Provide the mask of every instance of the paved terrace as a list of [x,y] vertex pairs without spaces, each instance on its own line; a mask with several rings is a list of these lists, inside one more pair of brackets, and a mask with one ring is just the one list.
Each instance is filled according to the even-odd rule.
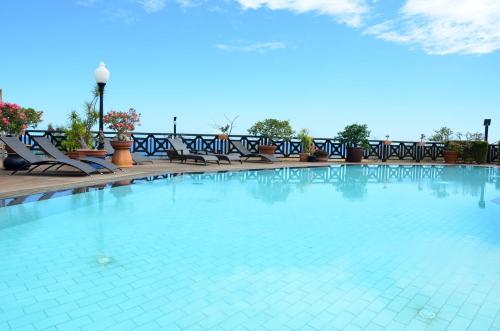
[[[227,164],[221,163],[221,165],[213,164],[209,164],[205,166],[200,163],[188,163],[170,162],[166,160],[155,160],[153,164],[140,165],[110,174],[83,176],[79,173],[69,169],[62,168],[56,172],[48,172],[44,175],[37,174],[35,169],[33,174],[27,174],[20,172],[15,175],[10,175],[11,171],[7,171],[0,167],[0,199],[9,198],[44,192],[48,192],[80,187],[91,186],[113,182],[121,180],[141,178],[160,175],[167,173],[181,173],[215,171],[231,171],[261,169],[271,169],[287,167],[318,167],[336,164],[345,164],[344,160],[332,160],[328,162],[300,162],[295,158],[289,158],[276,163],[250,162]],[[418,163],[404,161],[390,161],[383,163],[377,160],[365,160],[364,164],[401,164],[410,165]],[[443,165],[443,163],[434,163],[424,162],[419,164],[434,165]]]

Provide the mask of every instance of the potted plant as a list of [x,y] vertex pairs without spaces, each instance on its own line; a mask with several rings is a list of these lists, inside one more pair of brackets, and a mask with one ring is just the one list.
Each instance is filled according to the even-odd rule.
[[264,143],[259,145],[259,153],[264,154],[275,154],[276,146],[272,143],[279,139],[286,140],[290,140],[294,133],[292,129],[288,120],[266,119],[262,121],[257,122],[248,130],[249,134],[263,138]]
[[347,151],[346,162],[354,162],[358,163],[362,161],[363,155],[365,149],[369,148],[369,143],[368,139],[370,135],[370,132],[366,124],[362,125],[358,124],[353,124],[345,127],[344,130],[339,132],[336,139],[347,146]]
[[98,150],[93,148],[93,139],[91,130],[93,125],[97,122],[98,114],[93,108],[90,103],[86,103],[85,117],[82,118],[76,111],[72,111],[69,117],[70,124],[64,131],[66,138],[61,144],[70,158],[79,159],[83,158],[87,156],[103,158],[107,155],[105,150]]
[[115,139],[110,142],[115,151],[112,157],[112,162],[120,167],[131,167],[133,163],[130,151],[133,141],[130,137],[130,131],[135,130],[135,126],[140,124],[140,114],[138,114],[134,108],[130,108],[128,112],[112,111],[108,112],[104,117],[104,122],[108,127],[110,129],[116,131]]
[[315,161],[320,162],[327,162],[329,158],[328,152],[326,150],[320,149],[316,149],[313,154],[315,159]]
[[226,122],[226,124],[222,125],[215,123],[214,126],[220,132],[217,136],[217,139],[222,140],[228,140],[231,134],[234,127],[235,122],[239,116],[236,116],[232,119],[225,115],[224,115]]
[[314,152],[313,137],[309,134],[309,130],[306,129],[302,129],[298,134],[297,136],[300,141],[301,147],[301,153],[299,153],[299,158],[300,162],[308,162],[310,157]]
[[439,142],[444,144],[443,156],[446,163],[451,164],[456,164],[457,162],[459,150],[459,144],[455,143],[450,143],[450,139],[453,134],[453,132],[450,128],[444,127],[439,128],[441,129],[435,130],[434,135],[430,137],[430,141]]
[[421,147],[425,146],[426,143],[425,140],[426,137],[425,134],[421,134],[420,136],[420,140],[421,141],[417,142],[417,146]]
[[[12,136],[17,137],[23,134],[25,130],[29,127],[35,128],[41,121],[43,112],[35,110],[31,108],[24,108],[14,103],[6,103],[0,102],[0,134],[5,134],[8,136]],[[14,170],[21,169],[28,164],[23,159],[7,146],[6,149],[8,155],[4,160],[4,168],[7,170]]]

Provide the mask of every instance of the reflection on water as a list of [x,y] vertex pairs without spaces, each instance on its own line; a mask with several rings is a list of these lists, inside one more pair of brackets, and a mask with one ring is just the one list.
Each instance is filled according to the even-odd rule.
[[[384,189],[390,189],[391,185],[403,182],[415,183],[418,191],[428,192],[440,199],[444,199],[459,195],[478,197],[478,207],[485,208],[488,199],[485,195],[485,188],[488,184],[500,191],[500,172],[499,168],[455,166],[370,166],[343,165],[337,166],[314,168],[288,168],[271,171],[258,171],[197,174],[189,176],[196,180],[209,179],[219,181],[239,180],[248,182],[248,189],[252,196],[267,203],[286,202],[289,195],[295,190],[306,193],[308,185],[329,184],[334,185],[344,198],[352,201],[361,200],[368,194],[370,186],[382,185]],[[490,200],[497,197],[489,197]]]

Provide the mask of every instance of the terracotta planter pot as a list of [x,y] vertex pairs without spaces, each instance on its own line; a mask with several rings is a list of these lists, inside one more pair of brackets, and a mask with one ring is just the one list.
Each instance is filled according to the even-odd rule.
[[444,150],[443,152],[443,156],[446,164],[457,164],[458,154],[456,151],[448,150]]
[[385,142],[384,140],[384,145],[391,145],[392,143],[392,141],[390,140],[386,140]]
[[72,151],[66,152],[66,155],[72,159],[81,159],[81,158],[85,157],[85,155],[81,153],[76,150],[74,151]]
[[309,158],[309,153],[299,153],[299,158],[300,162],[308,162]]
[[312,155],[310,156],[308,156],[308,162],[315,162],[317,161],[317,157]]
[[71,158],[74,159],[81,159],[86,157],[90,157],[105,158],[107,154],[108,153],[104,150],[86,149],[77,149],[77,150],[65,153]]
[[349,162],[357,163],[361,162],[363,158],[364,148],[360,147],[348,147],[347,150],[347,154],[346,161]]
[[107,154],[107,151],[105,150],[89,149],[87,150],[83,150],[83,152],[87,155],[85,156],[101,158],[105,158]]
[[132,167],[133,163],[130,151],[133,141],[111,141],[111,146],[115,149],[114,153],[112,157],[112,163],[122,168]]
[[217,139],[222,140],[228,140],[229,136],[226,134],[219,134],[218,136],[217,134]]
[[259,153],[262,154],[269,154],[274,155],[276,151],[276,146],[272,145],[259,145]]

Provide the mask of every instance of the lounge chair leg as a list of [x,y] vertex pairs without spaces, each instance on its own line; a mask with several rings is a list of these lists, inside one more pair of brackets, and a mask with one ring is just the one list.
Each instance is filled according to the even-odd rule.
[[[41,165],[37,165],[27,171],[27,173],[30,173],[34,170],[40,166]],[[21,169],[17,169],[15,172],[19,171]],[[14,174],[13,172],[12,174]]]

